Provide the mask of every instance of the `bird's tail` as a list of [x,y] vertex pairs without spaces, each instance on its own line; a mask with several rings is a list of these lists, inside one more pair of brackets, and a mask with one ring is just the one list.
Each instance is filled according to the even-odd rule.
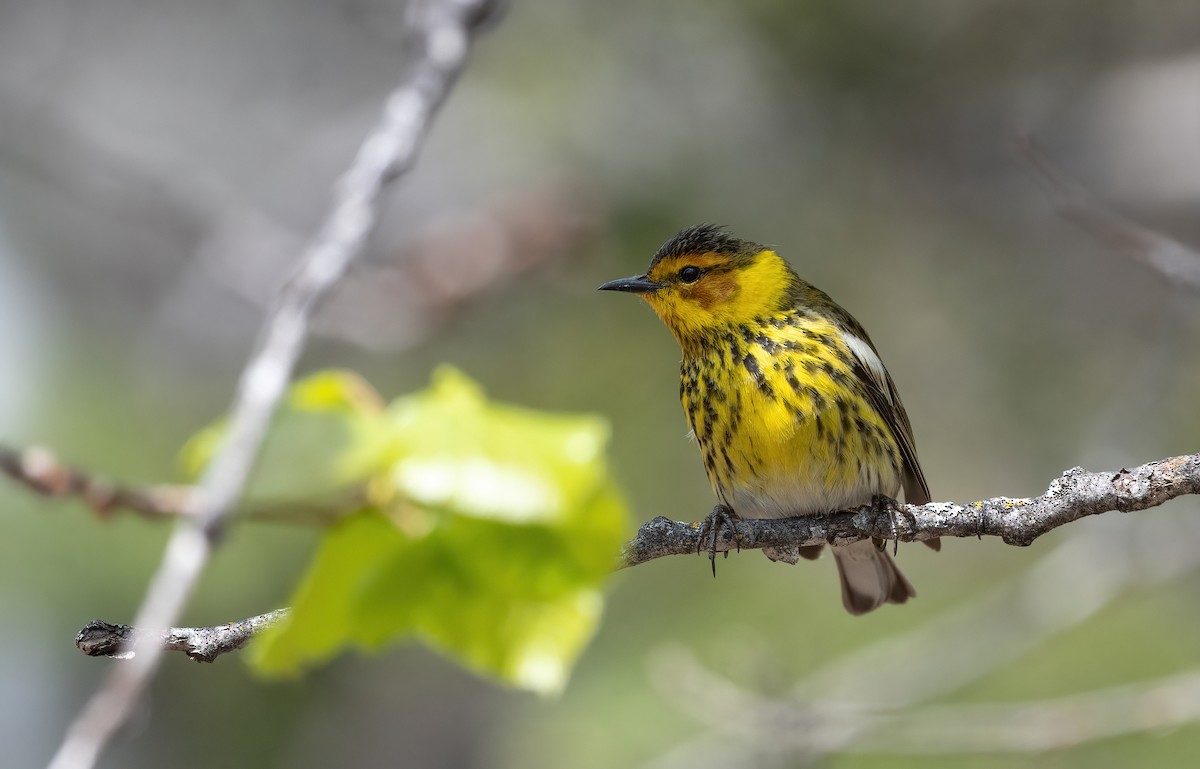
[[917,593],[885,550],[878,549],[871,540],[863,540],[847,546],[833,547],[832,551],[839,571],[844,606],[849,613],[860,616],[888,603],[902,604]]

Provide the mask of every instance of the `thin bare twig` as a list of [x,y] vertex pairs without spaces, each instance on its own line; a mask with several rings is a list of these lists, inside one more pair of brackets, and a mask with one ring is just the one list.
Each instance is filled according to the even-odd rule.
[[[1026,546],[1048,531],[1081,518],[1112,511],[1130,512],[1154,507],[1178,496],[1200,493],[1200,453],[1166,459],[1115,472],[1088,472],[1076,466],[1052,482],[1045,494],[1034,498],[995,498],[966,504],[930,503],[920,506],[896,504],[895,517],[868,507],[824,515],[783,519],[735,521],[735,533],[726,529],[715,544],[717,551],[770,547],[783,548],[821,544],[846,544],[873,536],[908,542],[941,537],[999,536],[1008,544]],[[674,521],[660,516],[643,525],[635,537],[623,547],[618,567],[632,566],[664,556],[695,553],[701,544],[697,524]]]
[[153,633],[128,625],[114,624],[97,620],[88,623],[76,636],[76,645],[85,655],[129,660],[135,656],[138,648],[150,641],[168,651],[179,651],[199,662],[214,662],[218,656],[239,649],[260,632],[279,623],[291,613],[290,608],[283,608],[228,624],[200,628],[185,627],[171,628]]
[[[267,319],[257,345],[241,378],[223,443],[186,506],[187,513],[174,532],[134,623],[143,628],[169,627],[178,618],[215,545],[227,516],[235,508],[259,451],[266,429],[303,348],[313,308],[360,252],[377,219],[380,195],[389,182],[411,167],[431,121],[466,62],[472,29],[489,17],[490,0],[441,0],[419,6],[413,26],[422,48],[406,81],[389,96],[381,122],[373,129],[335,189],[333,204],[326,220],[302,256],[297,272],[283,287]],[[51,769],[88,769],[128,715],[157,668],[165,649],[156,643],[128,663],[116,667],[70,728],[51,764]]]
[[[141,488],[117,484],[62,462],[54,453],[45,447],[33,446],[20,449],[0,445],[0,471],[35,493],[54,498],[78,498],[102,519],[108,519],[123,511],[151,520],[165,521],[189,515],[192,511],[189,501],[196,489],[191,485],[158,484]],[[238,505],[236,515],[241,519],[313,525],[329,525],[349,511],[360,508],[365,497],[362,489],[351,486],[321,499],[301,499],[255,500]]]
[[1103,203],[1077,182],[1067,177],[1052,164],[1030,136],[1017,134],[1011,137],[1011,143],[1018,158],[1042,179],[1052,196],[1059,214],[1100,240],[1117,253],[1145,264],[1175,283],[1200,290],[1200,252],[1162,234],[1137,223]]
[[1200,721],[1200,670],[1194,669],[1159,679],[1037,701],[1006,703],[957,703],[868,716],[866,734],[844,748],[847,752],[933,754],[995,752],[1038,752],[1067,748],[1095,740],[1142,732],[1170,729]]
[[111,517],[117,510],[125,510],[150,519],[172,518],[183,513],[191,488],[186,486],[162,485],[139,489],[114,484],[62,463],[50,450],[39,446],[32,446],[20,450],[0,445],[0,471],[19,483],[39,494],[51,497],[78,497],[101,518]]
[[[770,753],[794,751],[804,756],[834,753],[868,753],[947,754],[979,752],[1037,752],[1065,748],[1100,739],[1151,730],[1166,729],[1200,721],[1200,670],[1194,669],[1153,680],[1035,701],[996,703],[952,703],[912,708],[873,701],[818,700],[804,703],[766,699],[699,665],[685,650],[677,649],[658,655],[659,678],[668,679],[684,689],[678,699],[693,711],[702,711],[707,722],[720,722],[727,740],[731,733],[743,736],[752,744],[767,742]],[[715,700],[724,704],[717,714],[709,709]]]

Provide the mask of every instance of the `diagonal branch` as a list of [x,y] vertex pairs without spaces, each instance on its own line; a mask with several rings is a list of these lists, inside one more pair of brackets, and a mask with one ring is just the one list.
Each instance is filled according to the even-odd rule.
[[[225,439],[196,490],[188,499],[183,517],[169,541],[134,624],[142,628],[169,627],[178,618],[244,488],[271,419],[306,341],[310,317],[317,303],[342,276],[363,247],[378,218],[380,196],[388,184],[411,167],[432,120],[466,62],[472,30],[491,16],[495,3],[489,0],[437,0],[419,4],[414,26],[420,52],[405,82],[388,97],[383,117],[364,142],[348,170],[338,182],[327,218],[303,254],[297,271],[281,290],[238,385]],[[126,664],[116,667],[73,724],[51,763],[51,769],[88,769],[129,714],[156,671],[164,648],[155,644]]]
[[1147,265],[1174,283],[1200,290],[1200,252],[1174,239],[1141,225],[1104,204],[1081,185],[1067,177],[1052,164],[1030,136],[1013,135],[1011,143],[1018,158],[1040,177],[1047,187],[1059,214],[1098,239],[1117,253]]
[[[846,544],[874,536],[908,542],[941,537],[1000,536],[1007,544],[1027,546],[1043,533],[1081,518],[1113,511],[1130,512],[1154,507],[1178,496],[1200,493],[1200,453],[1166,459],[1115,472],[1088,472],[1076,466],[1052,481],[1046,493],[1036,498],[999,497],[972,503],[930,503],[920,506],[895,504],[894,516],[877,512],[870,507],[824,515],[784,519],[735,521],[736,537],[727,527],[714,544],[717,551],[770,547],[781,548],[822,544]],[[661,516],[644,524],[634,538],[623,547],[617,568],[632,566],[665,556],[694,553],[701,547],[699,527],[695,524],[673,521]]]

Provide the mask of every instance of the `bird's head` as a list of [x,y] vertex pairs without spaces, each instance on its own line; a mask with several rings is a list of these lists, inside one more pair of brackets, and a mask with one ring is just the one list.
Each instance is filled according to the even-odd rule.
[[598,288],[640,294],[682,343],[725,329],[751,323],[792,307],[804,285],[782,258],[772,250],[759,244],[735,238],[719,227],[705,224],[686,228],[664,244],[654,256],[645,274],[608,282]]

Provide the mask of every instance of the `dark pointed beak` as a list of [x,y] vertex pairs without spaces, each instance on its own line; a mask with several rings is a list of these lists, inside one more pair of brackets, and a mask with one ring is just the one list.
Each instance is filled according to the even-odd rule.
[[641,294],[650,293],[662,288],[662,284],[648,279],[645,275],[631,277],[613,280],[599,286],[598,290],[603,290],[618,291]]

